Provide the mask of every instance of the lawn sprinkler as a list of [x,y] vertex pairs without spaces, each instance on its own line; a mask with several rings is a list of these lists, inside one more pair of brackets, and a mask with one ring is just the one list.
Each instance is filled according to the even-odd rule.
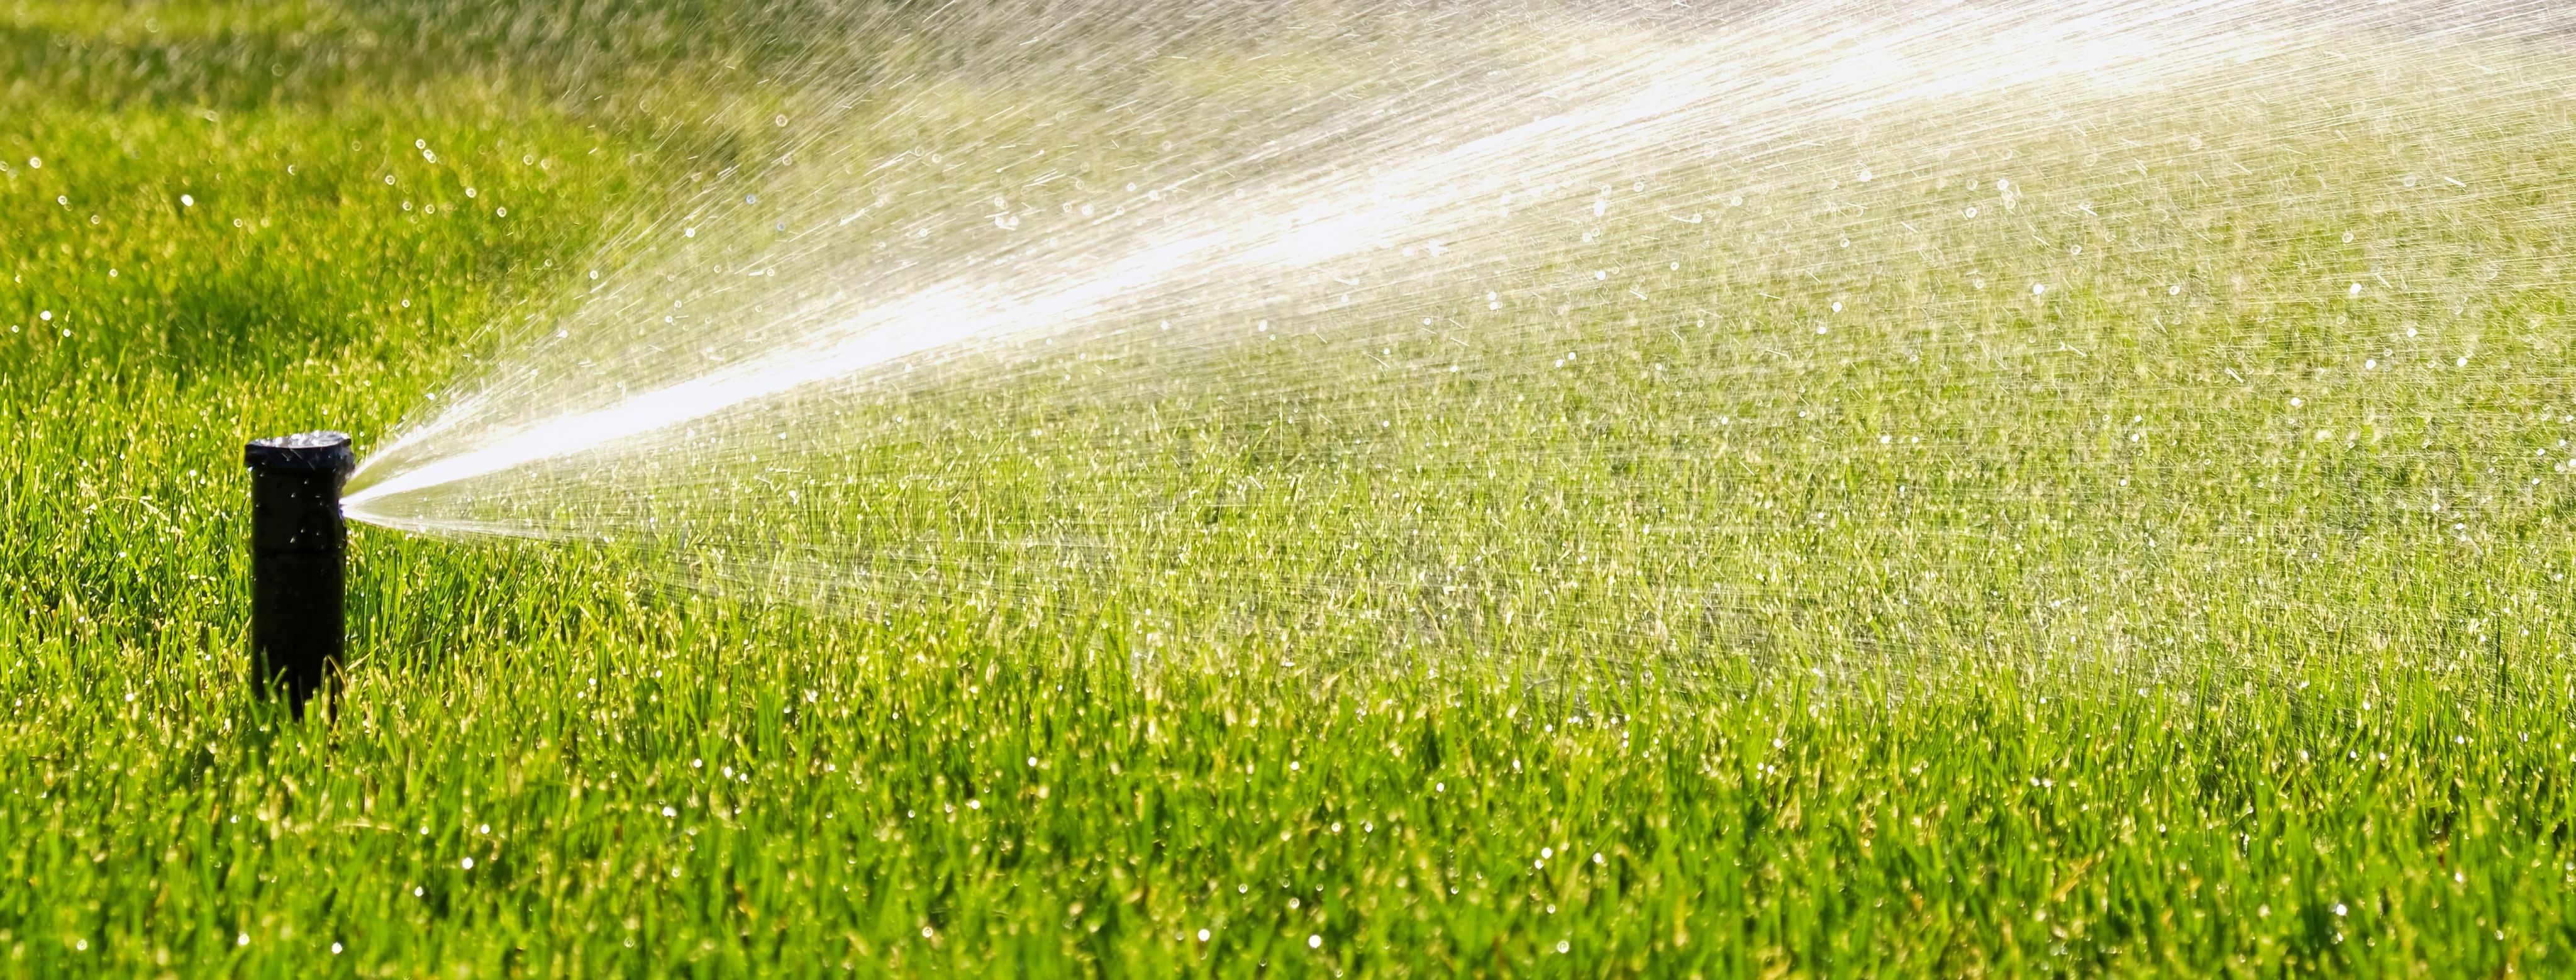
[[308,699],[337,677],[344,649],[344,561],[345,527],[340,505],[342,487],[356,466],[349,435],[333,431],[319,431],[250,441],[244,455],[252,479],[252,651],[254,687],[264,696],[283,695],[300,716]]

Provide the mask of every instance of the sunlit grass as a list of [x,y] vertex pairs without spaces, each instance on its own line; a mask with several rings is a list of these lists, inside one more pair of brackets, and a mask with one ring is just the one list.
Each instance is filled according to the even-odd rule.
[[[808,511],[781,535],[895,530],[882,571],[945,574],[775,602],[727,566],[610,545],[451,544],[358,528],[350,683],[335,723],[288,721],[245,691],[242,439],[324,424],[376,438],[558,293],[623,203],[660,178],[654,133],[479,85],[413,101],[362,59],[327,100],[242,89],[264,66],[218,70],[219,107],[145,76],[102,89],[12,89],[0,134],[0,396],[14,464],[0,468],[0,866],[0,960],[11,974],[530,975],[1296,972],[1765,974],[2566,972],[2576,938],[2569,517],[2564,110],[2539,103],[2340,130],[2215,109],[2120,131],[2191,167],[2166,183],[2062,136],[1878,165],[1870,194],[1712,172],[1745,209],[1689,226],[1642,205],[1542,303],[1464,298],[1461,319],[1552,318],[1446,382],[1440,344],[1233,352],[1160,389],[1161,428],[1135,426],[1150,359],[1075,382],[923,392],[879,408],[933,423],[850,456],[852,511]],[[1144,521],[1126,553],[987,545],[912,557],[961,527],[1094,538],[1113,519]],[[135,15],[55,7],[11,15],[22,44],[116,43]],[[1919,237],[1860,238],[1867,260],[1814,259],[1868,224],[1820,200],[1904,215]],[[291,17],[214,12],[167,22],[266,37]],[[2008,225],[1995,219],[1995,171],[2029,175]],[[2115,259],[2082,262],[2063,247],[2109,228]]]

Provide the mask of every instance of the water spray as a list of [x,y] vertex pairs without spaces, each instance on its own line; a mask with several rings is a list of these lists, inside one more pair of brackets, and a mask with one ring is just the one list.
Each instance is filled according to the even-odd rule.
[[[2560,131],[2576,11],[2530,0],[2268,3],[2257,0],[2085,0],[1920,5],[1804,0],[1629,15],[1581,2],[1417,19],[1400,3],[1356,19],[1312,4],[1036,4],[1005,2],[818,36],[933,38],[935,59],[817,64],[780,104],[773,89],[671,120],[743,165],[690,175],[603,231],[594,267],[514,329],[525,333],[391,429],[348,481],[347,517],[412,534],[561,540],[668,553],[637,570],[683,584],[860,611],[972,609],[1033,618],[1135,600],[1146,645],[1296,633],[1308,649],[1476,651],[1579,635],[1586,656],[1850,645],[1803,586],[1730,567],[1719,555],[1818,555],[1817,522],[1871,516],[1893,532],[1847,538],[1854,568],[1921,559],[1923,582],[1953,574],[2012,577],[2049,609],[2115,610],[2172,567],[2176,532],[2144,533],[2139,514],[2200,521],[2185,474],[2234,467],[2264,489],[2324,465],[2289,446],[2445,457],[2285,407],[2331,363],[2376,399],[2497,370],[2416,321],[2514,307],[2494,283],[2548,281],[2542,252],[2400,247],[2497,219],[2499,195],[2563,202],[2564,174],[2506,165]],[[2333,234],[2349,274],[2219,266],[2257,228],[2266,247]],[[1930,607],[1888,578],[1878,621],[1982,632],[1981,612]],[[2328,178],[2296,169],[2322,133],[2353,163]],[[2276,343],[2291,311],[2328,311],[2335,329]],[[2086,507],[2122,518],[2030,550]],[[2209,554],[2259,553],[2257,535],[2207,529]],[[2346,503],[2400,521],[2400,495],[2371,492]],[[2521,445],[2522,465],[2564,475],[2576,461]],[[2386,142],[2366,154],[2340,149],[2355,118]],[[2303,517],[2274,532],[2332,542],[2343,532]],[[2094,614],[2099,645],[2126,649],[2125,620]],[[1967,520],[2018,521],[2044,537],[2009,540]],[[2564,215],[2539,204],[2509,220],[2554,229]]]
[[338,673],[344,649],[344,523],[340,505],[341,489],[356,465],[349,436],[332,430],[253,440],[244,451],[252,482],[252,638],[254,684],[265,696],[283,695],[300,715],[306,702]]

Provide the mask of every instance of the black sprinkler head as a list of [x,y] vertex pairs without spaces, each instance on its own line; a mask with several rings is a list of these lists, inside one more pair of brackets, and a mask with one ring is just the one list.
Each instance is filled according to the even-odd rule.
[[308,699],[335,680],[341,664],[345,638],[343,573],[345,528],[340,508],[341,491],[356,462],[348,435],[339,432],[319,431],[251,441],[244,456],[252,479],[252,645],[254,686],[265,696],[284,695],[300,716]]

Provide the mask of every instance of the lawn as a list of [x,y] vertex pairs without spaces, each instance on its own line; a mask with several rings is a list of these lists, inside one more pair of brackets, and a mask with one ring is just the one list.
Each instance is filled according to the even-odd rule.
[[[947,371],[805,432],[840,479],[794,507],[699,514],[724,552],[352,531],[351,666],[336,720],[289,718],[248,689],[245,439],[328,425],[369,444],[510,345],[524,316],[554,309],[638,201],[662,201],[690,139],[636,104],[688,95],[674,71],[743,54],[725,8],[610,4],[584,35],[528,29],[531,9],[18,2],[0,26],[0,411],[12,440],[0,498],[0,973],[28,976],[787,976],[865,974],[2476,975],[2576,973],[2576,495],[2568,256],[2576,238],[2576,61],[2540,43],[2396,65],[2328,58],[2090,106],[2086,131],[2036,126],[1951,138],[1940,117],[1831,123],[1760,155],[1643,183],[1581,241],[1512,271],[1521,289],[1457,288],[1436,331],[1282,328],[1291,339],[982,379]],[[817,575],[855,539],[864,577]],[[583,520],[641,519],[612,497]]]

